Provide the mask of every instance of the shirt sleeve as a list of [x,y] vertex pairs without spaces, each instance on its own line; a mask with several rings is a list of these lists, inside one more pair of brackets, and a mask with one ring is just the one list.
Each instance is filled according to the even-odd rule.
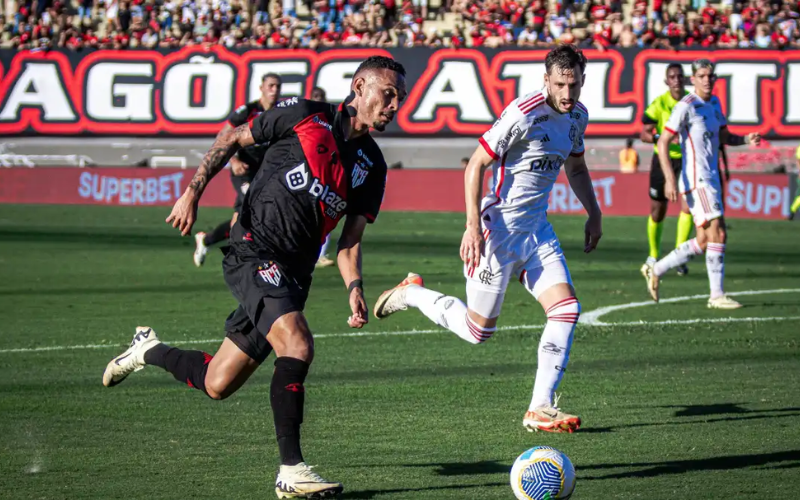
[[228,121],[234,128],[242,125],[247,122],[248,117],[250,113],[249,106],[246,104],[239,107],[232,112],[228,119]]
[[528,129],[528,121],[526,116],[519,108],[515,101],[505,109],[500,117],[490,129],[484,133],[479,142],[490,156],[497,161],[516,143],[526,136]]
[[673,134],[678,134],[679,132],[685,125],[691,108],[690,105],[680,100],[674,107],[670,116],[663,129],[666,130]]
[[287,136],[293,132],[293,128],[306,116],[307,107],[302,103],[295,100],[282,101],[279,105],[258,115],[255,119],[250,122],[250,126],[253,137],[256,144],[270,143]]
[[728,124],[727,119],[723,111],[722,112],[721,104],[718,98],[715,97],[715,101],[714,103],[715,107],[715,111],[718,117],[720,125],[720,128],[726,127]]
[[353,201],[348,208],[348,214],[357,215],[362,215],[367,219],[368,223],[374,223],[378,216],[384,196],[387,177],[387,166],[381,154],[373,152],[369,156],[376,159],[373,164],[369,169],[365,181],[356,191],[356,195]]
[[582,104],[580,107],[576,106],[575,111],[579,113],[580,117],[576,119],[574,124],[575,130],[574,136],[571,127],[570,135],[570,139],[572,139],[572,149],[569,156],[576,156],[578,157],[583,155],[585,150],[584,141],[585,132],[588,125],[588,112]]
[[659,104],[660,99],[654,99],[646,109],[642,118],[642,124],[657,124],[661,108]]

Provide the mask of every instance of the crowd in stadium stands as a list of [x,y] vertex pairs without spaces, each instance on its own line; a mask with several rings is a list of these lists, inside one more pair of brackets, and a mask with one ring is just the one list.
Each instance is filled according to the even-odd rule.
[[800,48],[800,8],[797,0],[724,0],[720,3],[709,3],[705,0],[455,0],[0,0],[1,46],[23,50],[62,47],[72,49],[174,48],[197,44],[220,44],[226,47],[271,48],[311,48],[336,46],[401,47],[423,46],[434,47],[499,47],[503,46],[546,47],[565,41],[589,48],[629,47],[678,48],[717,47]]

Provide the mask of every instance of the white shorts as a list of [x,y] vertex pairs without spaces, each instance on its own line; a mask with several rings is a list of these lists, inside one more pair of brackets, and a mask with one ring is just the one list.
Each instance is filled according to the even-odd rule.
[[697,187],[691,191],[684,193],[684,197],[692,215],[696,227],[702,227],[708,222],[723,216],[723,209],[721,193],[718,187],[711,185],[706,185]]
[[535,232],[512,232],[489,230],[484,230],[484,253],[477,268],[464,267],[468,307],[485,318],[495,318],[499,316],[506,289],[512,277],[518,278],[521,284],[537,299],[541,293],[556,284],[565,283],[573,285],[560,244],[550,223],[548,221]]

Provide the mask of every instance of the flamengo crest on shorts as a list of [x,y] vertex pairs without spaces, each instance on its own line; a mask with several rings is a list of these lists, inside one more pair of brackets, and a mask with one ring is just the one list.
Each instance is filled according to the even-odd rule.
[[264,281],[269,283],[276,287],[280,287],[282,275],[280,271],[275,263],[269,262],[259,266],[257,273]]

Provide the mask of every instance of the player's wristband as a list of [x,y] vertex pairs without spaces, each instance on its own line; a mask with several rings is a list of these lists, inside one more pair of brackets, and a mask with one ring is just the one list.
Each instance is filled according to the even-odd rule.
[[749,143],[749,136],[743,136],[729,135],[727,141],[728,145],[735,146],[743,145]]
[[349,284],[348,288],[348,292],[352,292],[354,288],[358,288],[362,290],[363,293],[363,281],[360,279],[355,279]]

